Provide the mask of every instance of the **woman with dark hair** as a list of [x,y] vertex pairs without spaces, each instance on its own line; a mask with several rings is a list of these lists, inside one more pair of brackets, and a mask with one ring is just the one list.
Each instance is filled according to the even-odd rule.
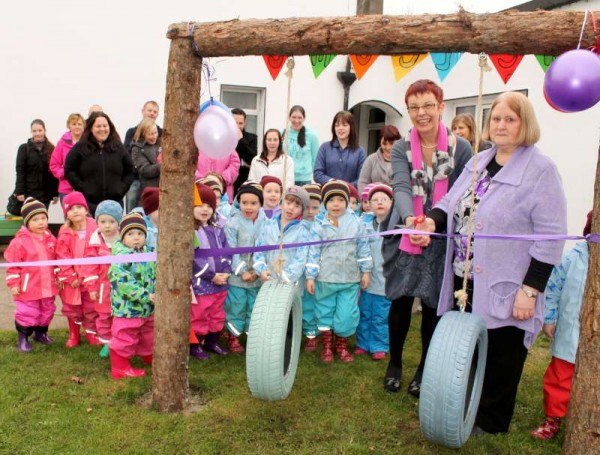
[[305,111],[303,107],[299,105],[295,105],[290,109],[289,116],[290,129],[288,135],[284,132],[283,142],[288,141],[287,146],[289,156],[294,160],[295,178],[295,184],[301,186],[311,183],[315,161],[319,147],[318,139],[316,135],[312,130],[305,126]]
[[[440,120],[445,107],[442,88],[430,80],[418,80],[409,86],[405,95],[405,103],[413,126],[406,137],[395,143],[391,153],[391,163],[393,175],[394,204],[386,229],[392,229],[399,225],[413,227],[416,217],[428,214],[434,204],[444,196],[453,185],[472,155],[469,142],[454,135]],[[408,393],[418,397],[428,347],[438,320],[436,313],[443,276],[445,253],[445,239],[435,238],[426,249],[410,248],[408,236],[384,238],[382,250],[384,258],[383,270],[386,281],[386,297],[392,301],[389,316],[390,359],[384,379],[384,390],[396,393],[401,386],[403,349],[410,325],[413,302],[416,297],[420,298],[422,306],[421,333],[422,350],[420,362],[408,387]]]
[[15,194],[18,201],[24,202],[27,197],[32,197],[42,202],[48,207],[51,201],[56,204],[58,195],[58,180],[54,177],[50,171],[49,166],[51,155],[55,147],[46,137],[46,130],[44,122],[40,119],[36,119],[31,122],[31,133],[32,137],[25,143],[20,146],[17,153],[16,166],[16,177]]
[[[248,178],[249,181],[260,182],[263,177],[268,175],[278,177],[284,185],[285,190],[294,184],[294,163],[292,158],[288,156],[286,164],[282,146],[282,136],[278,129],[270,129],[266,131],[263,140],[263,150],[260,156],[255,157],[252,161]],[[284,180],[284,165],[286,170]]]
[[359,146],[358,142],[357,129],[353,114],[347,111],[339,111],[334,117],[331,128],[332,133],[332,137],[331,141],[325,142],[320,146],[317,156],[314,169],[314,180],[318,183],[322,185],[333,179],[343,180],[357,187],[358,180],[362,166],[366,159],[366,153],[363,148]]
[[108,115],[102,112],[93,112],[87,120],[85,129],[79,142],[75,144],[67,156],[65,164],[65,176],[75,191],[80,191],[84,195],[89,207],[89,212],[93,217],[97,205],[104,200],[115,200],[121,204],[134,178],[134,167],[130,156],[125,149]]
[[368,156],[361,170],[358,185],[358,191],[361,195],[366,185],[375,182],[380,182],[392,186],[392,177],[391,154],[392,148],[397,140],[401,139],[401,135],[396,127],[392,125],[384,125],[380,131],[380,146],[376,152]]

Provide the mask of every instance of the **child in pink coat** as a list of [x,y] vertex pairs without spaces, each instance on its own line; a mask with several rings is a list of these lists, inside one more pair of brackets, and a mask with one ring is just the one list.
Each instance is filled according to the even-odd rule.
[[240,160],[236,151],[234,149],[229,156],[219,159],[210,158],[201,154],[199,156],[195,177],[197,180],[205,177],[210,172],[216,173],[222,176],[226,184],[226,192],[230,202],[233,201],[233,186],[239,174]]
[[[102,345],[96,335],[96,320],[98,315],[95,309],[95,305],[88,291],[82,286],[81,266],[73,266],[67,265],[59,267],[58,277],[62,285],[60,294],[63,305],[62,312],[68,318],[69,328],[69,338],[66,344],[66,348],[72,348],[80,344],[80,331],[79,326],[83,324],[86,334],[86,339],[90,345]],[[91,236],[97,230],[97,225],[93,218],[88,217],[89,209],[83,194],[79,192],[70,192],[63,200],[63,209],[66,221],[59,231],[56,249],[57,259],[65,259],[84,258],[88,256],[89,245]]]
[[[32,349],[27,338],[34,332],[33,339],[42,344],[48,345],[54,342],[46,333],[55,311],[54,297],[58,292],[54,270],[53,266],[35,267],[28,267],[12,266],[7,269],[6,276],[6,282],[12,293],[16,307],[15,314],[15,324],[18,334],[18,349],[22,352],[30,352]],[[7,262],[47,261],[55,259],[56,238],[48,229],[48,213],[44,204],[33,198],[27,198],[22,207],[23,224],[3,254]]]

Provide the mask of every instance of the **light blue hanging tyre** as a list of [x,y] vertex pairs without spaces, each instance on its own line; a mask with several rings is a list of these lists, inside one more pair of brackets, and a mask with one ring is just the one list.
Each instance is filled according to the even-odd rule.
[[482,390],[485,370],[488,340],[486,325],[482,318],[476,315],[455,311],[449,311],[441,318],[432,337],[425,364],[421,387],[419,405],[419,415],[421,431],[429,441],[451,448],[460,448],[466,443],[474,425]]
[[297,287],[287,283],[272,280],[263,284],[257,296],[251,318],[246,347],[246,363],[247,379],[250,391],[254,397],[264,400],[273,401],[287,398],[293,387],[297,369],[300,350],[302,331],[302,308],[300,296]]

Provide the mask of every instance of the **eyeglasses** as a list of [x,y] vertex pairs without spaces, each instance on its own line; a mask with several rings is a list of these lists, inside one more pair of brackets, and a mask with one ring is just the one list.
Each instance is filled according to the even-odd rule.
[[374,204],[381,203],[386,203],[390,201],[391,199],[388,197],[381,197],[379,198],[374,198],[370,200],[370,203],[376,203]]
[[429,102],[427,103],[422,104],[424,105],[409,105],[407,109],[409,113],[413,114],[417,114],[421,108],[426,112],[431,112],[437,107],[437,103]]

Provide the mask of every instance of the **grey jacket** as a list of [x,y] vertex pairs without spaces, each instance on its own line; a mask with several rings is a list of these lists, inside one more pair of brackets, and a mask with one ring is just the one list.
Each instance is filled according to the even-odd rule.
[[375,153],[369,155],[365,161],[361,170],[358,182],[358,191],[361,195],[365,186],[374,182],[379,182],[387,184],[391,186],[392,184],[392,165],[390,161],[386,161],[383,157],[383,154],[379,148]]
[[157,158],[161,150],[159,143],[153,145],[147,144],[144,142],[137,142],[132,145],[132,157],[133,163],[139,175],[142,190],[147,187],[159,187],[160,174],[161,164],[157,163]]

